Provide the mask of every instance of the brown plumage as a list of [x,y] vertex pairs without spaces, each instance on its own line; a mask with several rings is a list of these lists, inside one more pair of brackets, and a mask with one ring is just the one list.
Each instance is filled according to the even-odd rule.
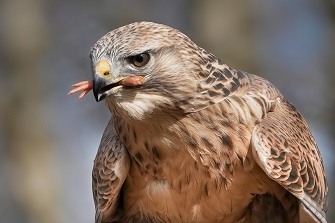
[[199,47],[183,34],[176,30],[167,26],[148,22],[141,22],[127,25],[106,34],[91,49],[92,68],[94,73],[93,82],[81,82],[71,93],[83,90],[85,94],[93,88],[97,101],[104,99],[112,115],[103,135],[94,164],[93,175],[93,191],[96,210],[96,223],[109,222],[320,222],[326,222],[325,215],[327,195],[327,186],[321,156],[310,130],[302,116],[271,83],[260,77],[230,68],[219,59]]

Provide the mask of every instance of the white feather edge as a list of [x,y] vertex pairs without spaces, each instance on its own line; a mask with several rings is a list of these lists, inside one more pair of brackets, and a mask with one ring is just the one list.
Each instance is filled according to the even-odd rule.
[[[305,193],[304,192],[302,199],[301,198],[300,217],[300,221],[303,222],[309,222],[308,219],[312,219],[315,221],[313,222],[323,223],[327,223],[325,212],[321,209],[317,203],[313,200]],[[304,214],[304,212],[308,214],[309,215]]]
[[[300,222],[307,223],[317,222],[318,223],[327,223],[325,212],[321,209],[317,203],[313,200],[305,193],[304,192],[303,196],[298,198],[300,201]],[[252,150],[253,156],[255,160],[258,164],[268,175],[272,173],[271,167],[267,161],[270,155],[268,151],[267,151],[261,147],[257,138],[253,136],[251,140],[252,140]]]

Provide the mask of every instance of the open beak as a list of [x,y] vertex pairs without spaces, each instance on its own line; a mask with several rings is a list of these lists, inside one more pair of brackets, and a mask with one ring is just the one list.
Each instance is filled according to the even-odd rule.
[[82,98],[89,92],[93,89],[93,93],[96,100],[98,102],[104,99],[111,94],[115,94],[117,92],[122,88],[127,89],[142,86],[144,83],[144,77],[142,76],[134,75],[123,77],[116,78],[112,81],[110,67],[106,60],[102,59],[103,60],[99,61],[95,69],[95,73],[93,79],[94,80],[84,81],[72,85],[73,89],[67,94],[72,94],[84,91],[79,95],[78,99]]
[[97,102],[102,100],[112,92],[110,92],[111,90],[119,85],[118,82],[120,81],[111,81],[112,77],[111,72],[111,68],[107,60],[106,59],[102,59],[97,62],[97,63],[95,67],[95,73],[93,79],[93,93],[95,98]]
[[95,68],[95,73],[93,79],[93,93],[96,100],[98,102],[104,99],[108,96],[117,92],[122,88],[130,88],[142,86],[144,83],[144,77],[135,75],[131,76],[126,76],[115,78],[111,73],[111,69],[109,64],[105,59],[101,59],[97,64]]
[[109,95],[116,92],[119,88],[122,88],[121,82],[123,78],[118,79],[113,81],[114,82],[109,82],[108,79],[106,79],[102,77],[98,74],[95,74],[93,80],[93,93],[96,100],[98,102],[104,99]]
[[106,86],[107,86],[107,80],[103,78],[96,74],[95,75],[93,79],[93,93],[95,98],[97,102],[100,101],[106,97],[107,96],[102,94],[106,92],[103,92],[101,90],[102,88]]

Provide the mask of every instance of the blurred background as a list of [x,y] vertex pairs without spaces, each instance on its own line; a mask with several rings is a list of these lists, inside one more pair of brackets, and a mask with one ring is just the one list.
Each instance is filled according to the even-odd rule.
[[101,136],[110,115],[104,103],[96,103],[91,93],[82,100],[78,102],[76,96],[66,96],[72,84],[91,77],[90,64],[88,54],[91,46],[105,33],[120,26],[136,21],[144,20],[167,24],[181,30],[199,45],[223,59],[229,66],[265,77],[277,86],[282,92],[302,113],[311,127],[323,157],[330,188],[328,217],[330,222],[335,222],[334,176],[335,96],[335,2],[331,0],[314,1],[264,0],[238,1],[202,0],[125,0],[121,1],[103,0],[98,1],[80,0],[3,0],[0,4],[0,175],[0,210],[1,222],[22,223],[92,223],[94,219],[94,208],[91,190],[91,169]]

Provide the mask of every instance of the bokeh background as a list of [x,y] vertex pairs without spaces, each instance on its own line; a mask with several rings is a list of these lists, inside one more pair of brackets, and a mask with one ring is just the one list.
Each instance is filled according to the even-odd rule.
[[335,89],[335,2],[331,0],[318,1],[314,0],[253,0],[247,1],[225,0],[193,0],[124,0],[120,1],[104,0],[1,0],[0,5],[0,181],[0,221],[14,223],[91,223],[94,219],[94,210],[91,192],[91,169],[102,132],[110,116],[103,103],[96,103],[91,93],[79,102],[75,96],[67,96],[67,92],[71,89],[71,84],[91,77],[88,53],[92,44],[108,31],[131,22],[144,20],[162,23],[175,27],[186,34],[199,45],[223,59],[229,66],[263,76],[275,84],[283,93],[302,113],[310,125],[323,156],[330,189],[328,218],[330,222],[335,222],[334,201],[334,181]]

